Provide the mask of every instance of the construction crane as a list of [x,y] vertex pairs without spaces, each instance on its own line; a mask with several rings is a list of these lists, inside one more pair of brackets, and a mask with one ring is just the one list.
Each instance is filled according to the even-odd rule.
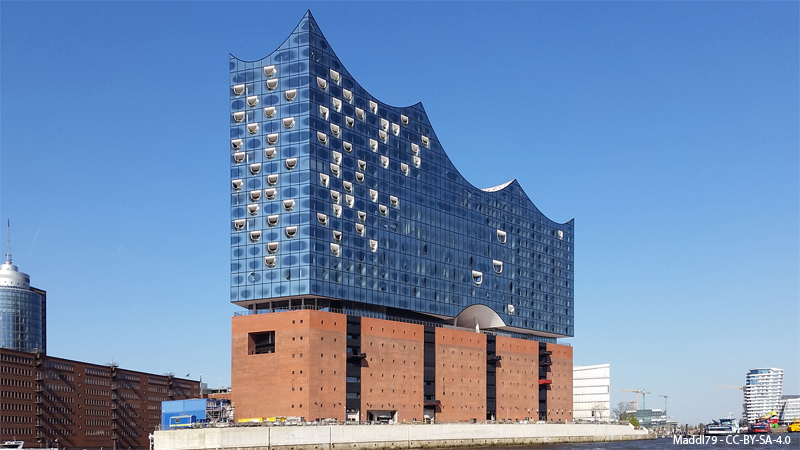
[[636,408],[638,411],[638,394],[642,394],[643,405],[643,409],[645,409],[645,394],[651,394],[651,392],[645,392],[645,390],[631,390],[617,389],[614,391],[629,392],[635,393],[637,394],[636,401]]
[[666,395],[658,395],[665,399],[665,406],[664,411],[666,415],[667,409],[667,400],[668,396]]
[[737,389],[742,391],[742,415],[744,419],[744,417],[746,412],[745,403],[745,387],[743,386],[717,386],[718,388]]

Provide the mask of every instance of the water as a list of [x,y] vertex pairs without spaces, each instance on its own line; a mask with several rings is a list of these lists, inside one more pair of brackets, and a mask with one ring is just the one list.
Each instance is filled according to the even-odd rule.
[[[800,433],[773,433],[766,435],[756,435],[716,436],[716,442],[712,436],[697,436],[691,444],[675,443],[673,438],[661,438],[653,440],[624,441],[614,442],[566,444],[550,444],[527,446],[503,447],[491,447],[492,450],[659,450],[663,449],[684,450],[703,450],[710,449],[719,450],[724,448],[732,450],[800,449]],[[702,443],[697,443],[700,438],[704,439]]]

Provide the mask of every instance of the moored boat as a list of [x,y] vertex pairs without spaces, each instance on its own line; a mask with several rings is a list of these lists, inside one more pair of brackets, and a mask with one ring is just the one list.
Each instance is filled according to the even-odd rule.
[[728,418],[721,419],[718,421],[714,420],[705,427],[705,435],[734,435],[739,433],[739,428],[735,418],[732,417],[732,414],[729,414]]

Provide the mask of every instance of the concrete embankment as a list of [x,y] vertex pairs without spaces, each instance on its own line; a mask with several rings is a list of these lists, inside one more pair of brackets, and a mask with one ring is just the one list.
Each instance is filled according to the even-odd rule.
[[437,424],[433,425],[368,425],[228,427],[155,431],[154,450],[331,450],[402,449],[558,443],[591,442],[652,439],[655,435],[623,425],[560,424]]

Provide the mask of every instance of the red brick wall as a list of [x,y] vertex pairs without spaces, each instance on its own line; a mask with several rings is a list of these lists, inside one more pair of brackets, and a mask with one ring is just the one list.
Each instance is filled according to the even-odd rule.
[[180,379],[71,360],[0,349],[0,397],[1,403],[0,440],[20,439],[25,441],[25,447],[54,446],[56,438],[60,447],[96,448],[113,447],[115,439],[118,448],[142,449],[148,446],[148,434],[154,431],[161,421],[161,401],[200,397],[198,381]]
[[437,411],[436,418],[437,422],[460,422],[475,419],[482,421],[486,419],[486,339],[485,334],[446,328],[436,328],[435,336],[436,362],[436,399],[441,401],[441,410]]
[[[282,416],[299,416],[311,421],[324,418],[345,419],[346,387],[346,315],[307,310],[233,317],[232,326],[232,394],[236,419]],[[363,317],[361,323],[361,351],[367,355],[361,370],[361,419],[366,421],[368,410],[397,410],[399,421],[421,420],[423,416],[424,362],[424,331],[423,326]],[[442,403],[436,414],[436,421],[443,422],[482,421],[486,419],[486,335],[466,330],[435,328],[435,367],[436,399]],[[496,387],[497,401],[496,419],[536,419],[538,415],[538,342],[498,336],[496,350],[502,358],[497,369]],[[548,392],[548,420],[567,421],[572,420],[572,347],[548,344],[553,364],[547,377],[554,382]],[[275,331],[276,352],[272,354],[248,355],[248,333]]]
[[423,371],[424,326],[391,321],[367,318],[362,318],[361,327],[362,352],[366,353],[367,363],[361,370],[361,420],[367,420],[367,410],[397,410],[399,422],[423,419]]
[[539,343],[535,341],[525,340],[501,336],[496,337],[496,354],[502,358],[497,367],[496,376],[496,394],[497,402],[496,419],[516,421],[528,418],[536,421],[538,417],[538,375]]
[[573,421],[573,416],[572,412],[573,398],[572,390],[573,388],[573,354],[572,347],[568,346],[553,344],[547,344],[547,350],[552,351],[551,360],[552,362],[551,371],[548,378],[552,380],[551,390],[547,392],[548,416],[548,421]]
[[[299,416],[309,420],[320,418],[335,418],[344,421],[345,379],[346,315],[304,310],[234,317],[232,321],[232,398],[236,419],[284,416]],[[249,354],[249,333],[275,331],[275,354]]]

